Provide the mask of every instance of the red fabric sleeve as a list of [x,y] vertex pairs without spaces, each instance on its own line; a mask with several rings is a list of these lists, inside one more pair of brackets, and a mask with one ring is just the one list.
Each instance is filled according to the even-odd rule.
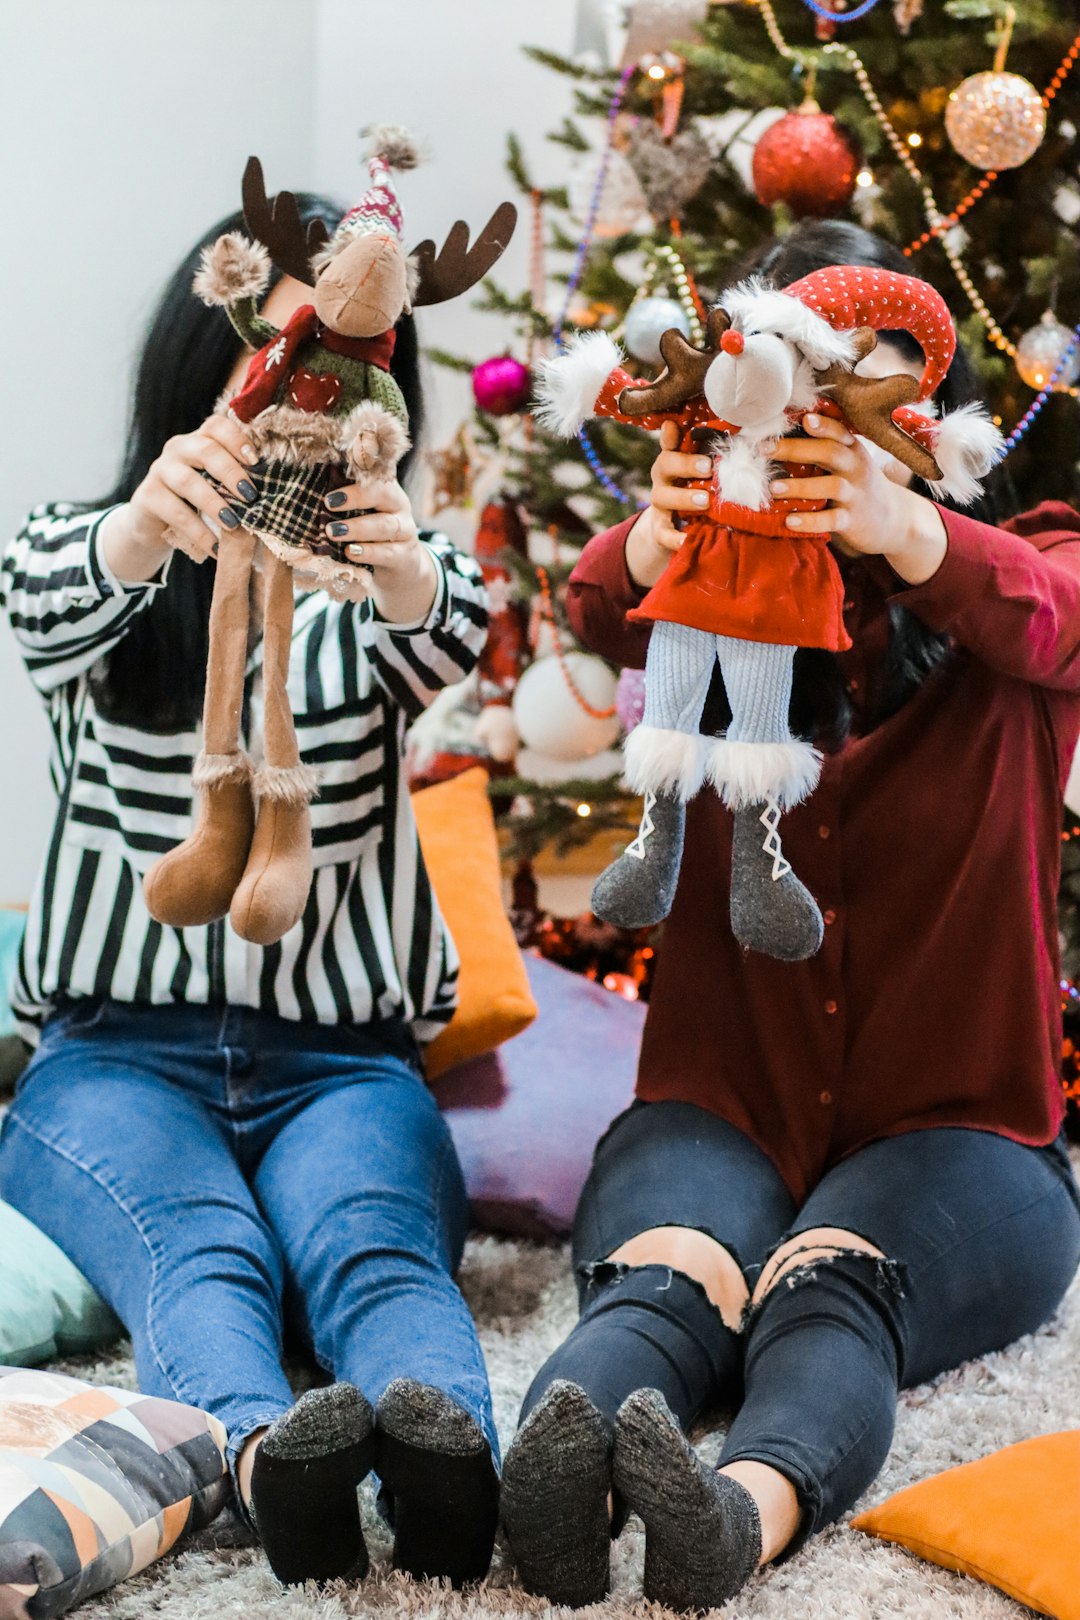
[[935,629],[950,636],[988,666],[1000,672],[1045,687],[1069,691],[1080,690],[1080,515],[1062,503],[1045,503],[1001,530],[940,506],[948,543],[944,560],[930,581],[898,591],[895,598]]
[[638,513],[588,541],[570,577],[566,597],[567,612],[574,635],[586,647],[617,665],[644,669],[651,626],[628,623],[626,615],[640,604],[647,593],[636,585],[629,574],[625,552],[626,540]]

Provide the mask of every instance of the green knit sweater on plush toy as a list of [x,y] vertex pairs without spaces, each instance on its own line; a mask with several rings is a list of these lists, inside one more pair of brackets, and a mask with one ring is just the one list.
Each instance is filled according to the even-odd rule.
[[[398,384],[384,367],[328,348],[316,338],[305,338],[290,364],[282,366],[282,376],[273,395],[274,404],[294,404],[290,390],[298,373],[303,375],[309,389],[308,400],[301,408],[341,418],[365,400],[374,401],[398,419],[407,431],[409,422],[406,404]],[[255,298],[243,298],[227,306],[227,313],[234,328],[245,343],[260,352],[283,338],[283,332],[259,315]],[[327,383],[325,404],[317,401],[323,379],[338,379],[339,388]]]

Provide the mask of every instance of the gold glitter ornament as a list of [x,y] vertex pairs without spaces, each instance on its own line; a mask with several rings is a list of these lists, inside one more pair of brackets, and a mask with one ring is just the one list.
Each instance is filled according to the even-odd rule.
[[1041,145],[1046,129],[1046,109],[1039,93],[1029,81],[1014,73],[992,70],[968,77],[950,94],[945,113],[946,131],[955,149],[967,161],[980,169],[998,171],[1018,167],[1027,161]]
[[[1037,324],[1026,332],[1017,345],[1015,361],[1019,373],[1024,382],[1034,389],[1040,390],[1046,387],[1073,339],[1073,332],[1058,321],[1051,310],[1047,310]],[[1076,348],[1054,384],[1054,391],[1067,391],[1080,377],[1080,348]]]

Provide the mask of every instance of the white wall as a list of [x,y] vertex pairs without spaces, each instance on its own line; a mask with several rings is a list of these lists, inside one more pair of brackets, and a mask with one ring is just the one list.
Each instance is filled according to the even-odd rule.
[[[506,129],[520,132],[539,180],[560,179],[566,162],[560,149],[542,144],[541,135],[561,122],[570,90],[520,55],[523,41],[570,48],[573,0],[308,0],[0,0],[0,151],[4,152],[0,205],[7,227],[0,267],[0,305],[5,311],[4,386],[0,393],[0,535],[7,535],[30,505],[45,498],[87,498],[110,486],[120,459],[131,362],[159,287],[199,233],[236,204],[245,156],[261,153],[270,186],[315,187],[351,201],[362,181],[357,130],[371,121],[408,122],[430,139],[432,162],[401,181],[409,236],[440,235],[460,212],[477,228],[509,190],[502,168]],[[53,812],[45,767],[47,730],[6,625],[0,625],[0,902],[27,899]],[[480,356],[503,348],[506,334],[459,302],[424,317],[427,341]],[[467,405],[467,380],[434,378],[432,444],[448,438]],[[503,272],[509,286],[524,284],[527,230],[522,231]]]

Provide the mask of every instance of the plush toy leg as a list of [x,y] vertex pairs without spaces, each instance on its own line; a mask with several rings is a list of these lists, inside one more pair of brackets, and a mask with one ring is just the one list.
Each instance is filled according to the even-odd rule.
[[196,824],[189,839],[160,859],[144,876],[144,897],[150,914],[163,925],[175,927],[204,926],[225,916],[247,863],[254,827],[251,762],[239,746],[249,626],[251,573],[256,537],[243,528],[225,538],[219,548],[209,626],[209,651],[203,715],[203,748],[195,762],[192,781],[200,796]]
[[312,836],[309,804],[317,783],[314,770],[301,763],[287,688],[287,681],[293,614],[294,581],[289,565],[264,550],[265,616],[263,654],[264,718],[264,761],[254,777],[258,808],[255,832],[247,865],[230,910],[231,926],[244,940],[264,946],[275,943],[300,920],[306,905],[312,878]]
[[621,856],[602,873],[593,889],[592,908],[596,916],[617,926],[631,928],[653,926],[670,913],[681,864],[685,824],[685,804],[702,786],[706,764],[705,741],[698,728],[715,662],[715,641],[711,635],[679,625],[659,621],[652,630],[646,669],[646,699],[642,723],[628,736],[625,751],[625,777],[632,790],[645,796],[639,833]]
[[735,814],[730,906],[732,931],[743,946],[785,961],[803,960],[817,953],[823,937],[823,920],[816,902],[784,858],[778,826],[782,809],[790,808],[812,792],[820,771],[820,755],[807,743],[791,736],[788,720],[795,648],[717,637],[718,654],[733,717],[726,736],[710,745],[709,775]]

